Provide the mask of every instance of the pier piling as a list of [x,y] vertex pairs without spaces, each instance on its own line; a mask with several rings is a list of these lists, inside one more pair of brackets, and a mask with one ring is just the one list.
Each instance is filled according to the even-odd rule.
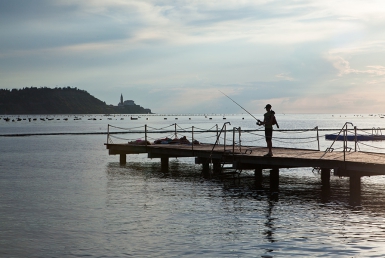
[[164,172],[168,172],[169,166],[169,158],[166,156],[162,157],[161,158],[161,171]]
[[356,174],[354,174],[350,176],[350,201],[353,203],[358,203],[360,202],[361,194],[361,176]]
[[330,169],[326,168],[321,168],[321,178],[322,186],[325,187],[330,187]]
[[120,163],[121,165],[125,165],[126,163],[126,154],[120,154]]
[[262,183],[263,179],[262,168],[256,168],[254,173],[255,177],[255,184],[257,189],[262,189]]
[[279,189],[279,170],[278,168],[274,168],[270,170],[270,190],[273,191],[278,191]]
[[209,160],[206,160],[206,161],[202,163],[202,173],[204,178],[210,178],[210,164]]
[[213,160],[213,174],[215,175],[219,175],[221,172],[221,165],[220,160]]

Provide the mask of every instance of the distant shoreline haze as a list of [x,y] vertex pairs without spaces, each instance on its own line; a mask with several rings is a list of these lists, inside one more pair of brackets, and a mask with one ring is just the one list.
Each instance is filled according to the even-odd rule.
[[113,114],[152,114],[150,109],[141,107],[141,106],[134,103],[134,101],[127,101],[123,102],[131,105],[124,105],[122,101],[124,96],[117,96],[117,103],[120,97],[121,102],[117,106],[109,105],[91,95],[86,91],[76,88],[67,87],[54,89],[45,87],[38,88],[34,87],[28,88],[7,90],[9,89],[0,89],[0,114],[12,115],[13,114]]

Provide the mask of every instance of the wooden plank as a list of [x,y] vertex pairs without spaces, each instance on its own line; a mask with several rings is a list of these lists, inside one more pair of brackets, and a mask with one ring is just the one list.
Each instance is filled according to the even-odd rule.
[[346,152],[344,162],[344,153],[340,151],[326,152],[315,150],[283,148],[273,148],[274,157],[263,157],[269,151],[264,147],[255,147],[243,146],[243,151],[236,150],[232,154],[232,146],[217,145],[213,150],[213,145],[209,144],[194,145],[193,149],[191,145],[171,144],[143,145],[121,144],[105,144],[108,150],[110,155],[122,154],[147,153],[149,157],[194,157],[204,159],[222,159],[224,155],[232,157],[227,159],[228,162],[234,160],[234,165],[241,168],[250,169],[259,167],[270,168],[310,167],[333,168],[351,172],[345,172],[341,174],[359,173],[361,175],[385,175],[385,154],[379,153],[357,152]]

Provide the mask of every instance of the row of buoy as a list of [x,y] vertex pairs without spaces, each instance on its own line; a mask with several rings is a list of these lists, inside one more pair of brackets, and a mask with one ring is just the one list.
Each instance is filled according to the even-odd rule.
[[[8,117],[6,117],[2,119],[6,121],[7,122],[11,121],[13,122],[27,120],[30,122],[33,121],[37,121],[37,118],[26,118],[20,119],[22,118],[12,119],[12,120]],[[41,121],[50,121],[54,120],[54,118],[40,118]],[[68,118],[63,118],[63,120],[68,121]],[[59,118],[55,119],[58,120],[62,120]]]
[[[224,117],[223,116],[223,120],[226,120],[228,118]],[[164,120],[167,120],[169,118],[165,117]],[[212,120],[211,116],[209,119],[210,120]],[[178,120],[178,118],[175,118],[175,120]],[[188,119],[191,120],[191,118]],[[244,118],[241,119],[244,120]],[[205,118],[207,118],[206,116]],[[148,118],[147,117],[147,119],[148,119]]]
[[[12,119],[8,117],[4,117],[3,119],[8,122],[10,121],[14,122],[17,121],[28,120],[29,122],[38,120],[38,118],[20,118]],[[55,119],[56,118],[50,118],[46,117],[44,118],[40,118],[41,121],[50,121],[55,120]],[[83,119],[77,116],[73,118],[74,121],[81,120]],[[130,120],[139,120],[137,119],[141,117],[132,117],[131,115]],[[97,118],[93,117],[95,118],[88,118],[88,120],[92,120],[94,121],[98,120]],[[70,119],[68,118],[63,118],[62,120],[67,121]],[[114,119],[110,117],[106,118],[109,120],[113,120]],[[165,117],[164,116],[164,120],[166,120],[169,118]],[[225,120],[228,118],[224,117],[223,116],[223,120]],[[212,120],[212,116],[207,119]],[[61,120],[62,119],[58,118],[57,117],[56,120]],[[124,120],[123,116],[120,120]],[[178,120],[177,116],[174,120]],[[102,118],[99,119],[100,120],[102,120]],[[204,117],[207,118],[207,116]],[[148,118],[145,119],[148,120]],[[188,119],[191,120],[191,118]],[[244,120],[244,118],[241,119]]]

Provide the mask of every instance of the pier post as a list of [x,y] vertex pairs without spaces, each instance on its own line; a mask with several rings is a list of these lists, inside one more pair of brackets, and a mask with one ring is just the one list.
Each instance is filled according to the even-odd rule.
[[270,190],[273,191],[278,191],[279,187],[279,169],[277,168],[275,168],[270,170]]
[[210,164],[209,160],[205,160],[202,164],[202,169],[203,177],[206,178],[210,178]]
[[321,178],[322,186],[325,187],[330,187],[330,169],[326,168],[321,168]]
[[167,157],[161,157],[161,171],[164,172],[168,172],[169,166],[169,158]]
[[354,175],[350,175],[350,201],[353,203],[360,203],[361,193],[361,177],[360,175],[352,174]]
[[221,172],[221,165],[220,160],[213,160],[213,174],[215,175],[219,175]]
[[120,163],[121,165],[125,165],[126,163],[126,154],[120,154]]
[[263,176],[262,172],[262,168],[256,168],[254,173],[255,175],[255,184],[257,189],[261,189],[262,187]]

